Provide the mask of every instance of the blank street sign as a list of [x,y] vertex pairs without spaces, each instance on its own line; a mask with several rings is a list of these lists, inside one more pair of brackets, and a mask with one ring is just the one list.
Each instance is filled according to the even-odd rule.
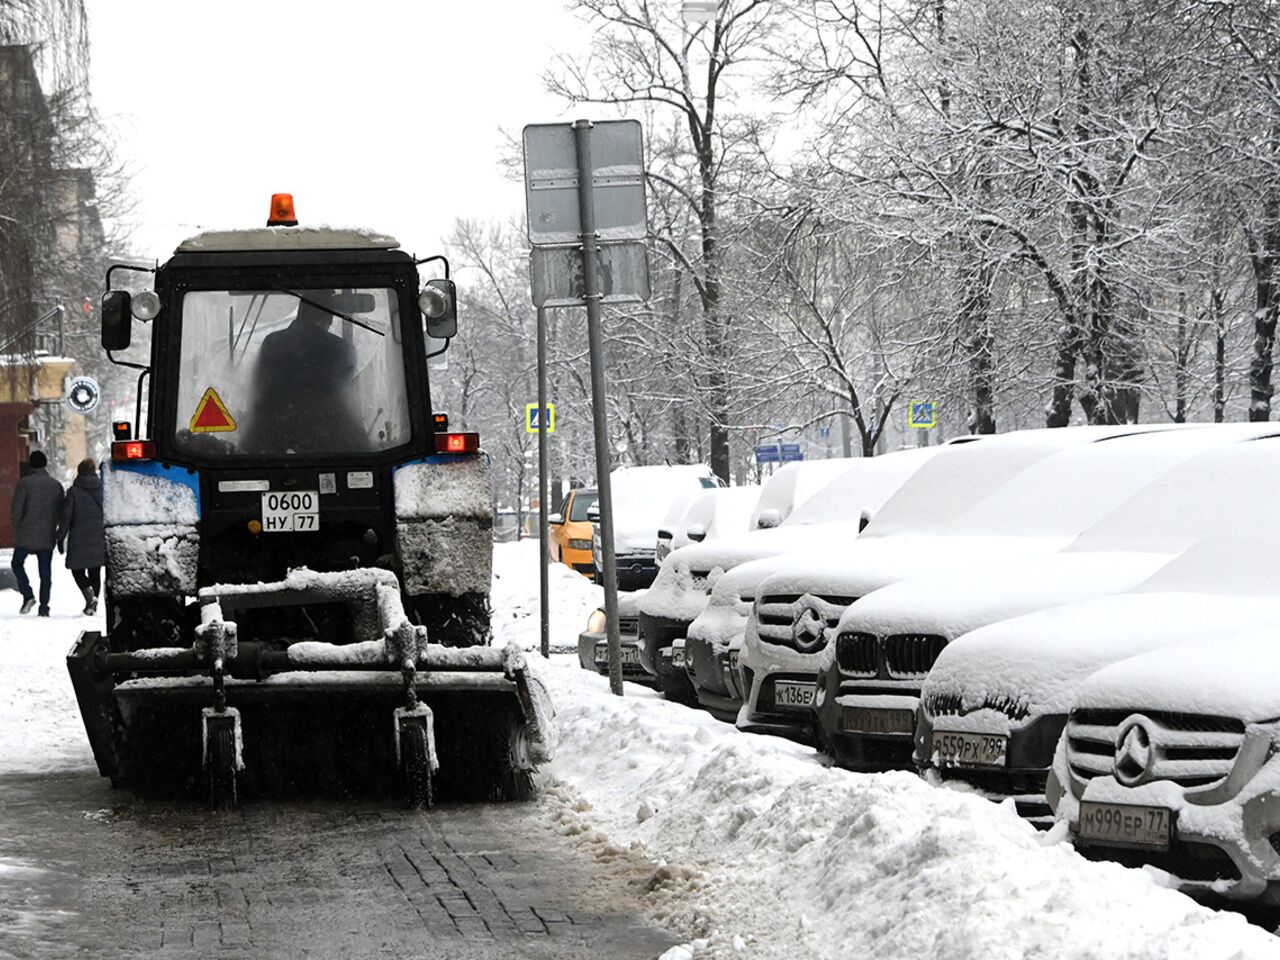
[[[578,181],[574,131],[570,123],[527,125],[523,132],[525,179],[529,240],[534,246],[579,242],[581,232],[578,193]],[[596,121],[590,130],[596,228],[601,241],[642,240],[647,232],[641,124],[636,120]]]
[[[530,279],[533,303],[537,307],[560,307],[585,305],[585,291],[581,250],[577,245],[567,247],[535,247],[530,253]],[[645,303],[650,297],[649,275],[645,245],[641,242],[600,244],[598,251],[597,271],[598,287],[602,303]]]

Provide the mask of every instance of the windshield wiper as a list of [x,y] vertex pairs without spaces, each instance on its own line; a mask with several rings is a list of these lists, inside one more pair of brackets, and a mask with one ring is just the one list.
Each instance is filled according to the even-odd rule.
[[371,332],[384,338],[386,333],[368,324],[322,303],[304,296],[295,291],[282,288],[271,288],[273,291],[293,296],[302,302]]

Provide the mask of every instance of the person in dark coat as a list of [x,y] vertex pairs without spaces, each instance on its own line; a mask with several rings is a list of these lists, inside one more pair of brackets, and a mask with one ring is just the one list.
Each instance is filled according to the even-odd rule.
[[61,484],[46,472],[47,458],[42,451],[33,451],[28,460],[30,471],[17,482],[12,501],[12,521],[15,537],[12,568],[23,598],[20,614],[28,614],[35,605],[35,599],[25,568],[26,557],[36,555],[40,583],[39,616],[49,617],[53,552],[63,508],[63,489]]
[[78,464],[76,479],[66,493],[58,536],[58,550],[66,552],[66,563],[85,599],[84,615],[91,616],[96,613],[101,587],[101,569],[105,563],[105,547],[102,482],[97,474],[95,462],[89,457]]

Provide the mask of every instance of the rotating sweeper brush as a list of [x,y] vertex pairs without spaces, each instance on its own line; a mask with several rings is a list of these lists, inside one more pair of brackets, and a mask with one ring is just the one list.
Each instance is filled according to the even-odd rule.
[[[367,793],[395,788],[413,806],[429,806],[434,796],[517,799],[531,793],[533,767],[551,756],[550,699],[518,649],[488,647],[493,508],[486,461],[475,434],[448,432],[447,416],[429,413],[427,346],[456,334],[455,295],[443,257],[414,261],[390,238],[359,231],[298,229],[288,195],[279,195],[267,229],[203,234],[185,242],[156,270],[117,264],[108,271],[154,272],[154,291],[107,290],[102,306],[103,344],[112,360],[140,369],[138,424],[116,423],[111,463],[104,468],[107,631],[82,634],[67,662],[99,770],[115,784],[151,789],[199,789],[222,807],[256,792],[333,790]],[[132,317],[152,323],[150,363],[119,360],[113,353],[129,347]],[[444,278],[421,279],[419,266],[443,263]],[[140,424],[143,381],[149,385],[146,425]]]

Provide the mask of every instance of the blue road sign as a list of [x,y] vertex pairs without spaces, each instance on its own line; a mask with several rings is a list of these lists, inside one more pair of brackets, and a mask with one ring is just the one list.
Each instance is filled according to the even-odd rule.
[[799,461],[804,459],[803,453],[799,444],[780,444],[780,457],[783,462]]
[[909,426],[913,428],[930,429],[936,427],[937,401],[913,401],[909,402]]
[[756,462],[761,464],[766,463],[775,463],[780,462],[781,458],[778,445],[762,445],[754,448]]
[[819,427],[819,436],[823,439],[829,439],[832,435],[832,427],[829,425],[824,425]]

